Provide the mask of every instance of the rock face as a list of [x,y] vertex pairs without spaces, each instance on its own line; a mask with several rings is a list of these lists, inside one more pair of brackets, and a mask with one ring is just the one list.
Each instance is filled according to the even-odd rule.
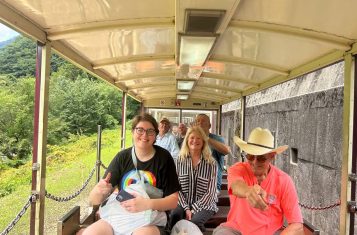
[[[276,157],[275,165],[289,174],[295,182],[300,202],[308,206],[323,207],[336,203],[340,199],[342,150],[343,87],[343,63],[339,63],[326,68],[300,77],[285,83],[250,96],[246,98],[245,136],[248,136],[251,130],[256,127],[269,128],[275,136],[277,145],[288,144],[290,148],[284,153]],[[228,166],[240,160],[238,148],[233,144],[233,136],[240,134],[240,101],[236,101],[223,107],[221,134],[232,148],[233,156],[229,156],[227,160]],[[339,206],[326,210],[311,210],[302,208],[304,218],[321,230],[321,234],[339,234]]]

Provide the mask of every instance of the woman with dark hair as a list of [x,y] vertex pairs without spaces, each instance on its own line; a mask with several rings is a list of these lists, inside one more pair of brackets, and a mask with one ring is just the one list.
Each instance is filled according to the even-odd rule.
[[[120,207],[131,213],[141,212],[148,210],[163,211],[167,211],[176,207],[178,200],[178,192],[180,188],[173,159],[168,151],[154,144],[158,130],[158,125],[155,119],[149,114],[135,116],[132,123],[133,146],[119,152],[111,162],[103,177],[90,193],[89,199],[92,205],[99,205],[112,194],[114,188],[117,187],[118,191],[125,190],[129,185],[137,183],[142,179],[147,183],[162,191],[162,197],[155,199],[143,197],[137,194],[133,193],[134,198],[120,202]],[[84,230],[83,234],[127,234],[122,232],[122,228],[118,226],[113,220],[104,218],[99,220]],[[158,235],[167,234],[165,228],[165,224],[158,226],[149,224],[138,228],[128,234],[132,234],[137,235],[141,234],[150,235]],[[138,222],[133,219],[132,223]]]
[[179,202],[177,207],[171,212],[170,219],[170,227],[172,228],[179,220],[184,219],[191,221],[199,227],[202,232],[205,231],[204,223],[218,211],[217,204],[217,191],[216,187],[217,183],[217,167],[208,144],[208,138],[201,127],[196,126],[189,128],[183,141],[179,157],[177,163],[177,172],[182,191],[179,191]]

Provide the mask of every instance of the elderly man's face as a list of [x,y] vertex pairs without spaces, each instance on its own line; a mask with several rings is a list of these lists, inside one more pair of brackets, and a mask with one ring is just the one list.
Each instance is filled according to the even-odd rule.
[[254,175],[259,176],[264,175],[262,174],[267,174],[269,170],[269,165],[270,163],[273,159],[275,155],[275,153],[266,153],[268,154],[260,155],[255,155],[247,154],[246,157],[251,167],[254,174]]
[[164,134],[168,132],[170,128],[170,124],[167,122],[160,122],[159,125],[158,130],[159,128],[159,133],[162,134]]
[[200,126],[206,133],[208,133],[211,126],[210,121],[208,117],[204,115],[198,115],[196,118],[196,125]]
[[187,130],[186,126],[182,123],[180,123],[178,127],[178,133],[181,135],[185,135]]

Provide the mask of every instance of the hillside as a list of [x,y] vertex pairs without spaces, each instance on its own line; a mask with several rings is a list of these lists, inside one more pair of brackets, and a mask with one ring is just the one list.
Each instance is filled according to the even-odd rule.
[[3,41],[0,42],[0,49],[13,42],[13,41],[17,38],[16,37]]
[[[53,195],[64,197],[71,195],[78,190],[87,179],[96,162],[96,134],[89,137],[81,137],[76,141],[60,146],[49,146],[49,151],[47,160],[46,183],[46,190]],[[6,171],[0,172],[0,188],[9,187],[14,187],[13,192],[5,197],[0,197],[0,204],[2,209],[0,212],[0,232],[3,231],[10,221],[14,219],[17,214],[27,201],[30,194],[31,167],[29,163],[17,169],[11,169]],[[86,202],[87,195],[95,183],[94,176],[86,189],[77,197],[70,201],[66,202],[57,202],[46,198],[45,211],[45,234],[56,234],[57,220],[61,217],[75,205],[79,205],[84,206],[81,215],[86,212],[84,207],[88,206]],[[119,128],[114,130],[107,130],[102,133],[102,149],[101,154],[103,163],[106,167],[120,148],[120,133]],[[30,207],[12,231],[11,234],[29,234],[29,217]],[[131,132],[127,131],[127,141],[126,146],[131,146]],[[101,167],[101,175],[105,172]]]

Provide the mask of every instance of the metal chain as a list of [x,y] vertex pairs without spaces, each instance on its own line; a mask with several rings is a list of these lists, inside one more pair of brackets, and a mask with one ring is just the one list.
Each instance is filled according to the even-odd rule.
[[21,218],[25,213],[28,208],[30,207],[31,203],[32,202],[36,201],[36,195],[30,195],[29,199],[28,200],[24,206],[21,210],[16,216],[9,224],[4,230],[5,231],[2,231],[0,235],[7,235],[13,228],[16,224]]
[[[46,197],[54,200],[59,202],[63,202],[68,201],[78,196],[85,188],[86,187],[93,176],[97,166],[101,166],[106,169],[107,169],[101,161],[97,161],[95,165],[91,171],[88,178],[79,190],[72,195],[65,197],[61,197],[55,196],[45,191],[45,195]],[[31,194],[27,202],[21,210],[16,216],[9,224],[1,233],[0,235],[7,235],[21,218],[29,207],[30,207],[31,203],[32,202],[36,202],[37,198],[35,194]]]
[[308,206],[299,202],[299,205],[304,208],[306,209],[313,210],[325,210],[336,207],[340,205],[340,201],[337,202],[331,205],[323,207],[318,207]]
[[106,171],[108,168],[109,167],[106,167],[101,161],[100,164]]
[[79,195],[85,188],[88,184],[91,179],[92,178],[98,164],[102,164],[101,163],[100,161],[97,161],[95,165],[91,171],[88,178],[79,190],[73,194],[69,196],[65,197],[63,197],[55,196],[47,192],[47,189],[45,192],[45,196],[50,199],[60,202],[65,202],[71,200]]

